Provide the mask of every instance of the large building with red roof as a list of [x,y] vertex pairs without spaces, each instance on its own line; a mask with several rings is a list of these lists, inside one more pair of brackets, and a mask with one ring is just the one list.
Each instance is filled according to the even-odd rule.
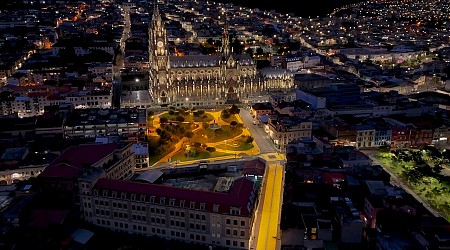
[[101,170],[102,176],[112,179],[128,179],[133,175],[134,157],[132,143],[114,143],[102,144],[92,143],[69,147],[48,166],[44,170],[38,177],[42,190],[55,190],[69,192],[76,196],[78,192],[78,184],[77,179],[83,172],[93,168]]
[[[158,236],[166,239],[177,240],[213,246],[226,247],[233,249],[249,249],[249,245],[259,189],[254,177],[246,177],[247,175],[260,176],[264,174],[265,164],[260,160],[245,160],[229,163],[212,163],[208,164],[208,170],[215,171],[222,168],[228,176],[219,178],[213,189],[186,187],[134,180],[122,180],[106,178],[98,172],[84,173],[79,179],[81,212],[85,221],[95,225],[113,230],[149,236]],[[203,165],[184,167],[192,170],[204,168]],[[182,169],[168,169],[165,173],[172,174],[174,170],[183,173]],[[238,172],[227,172],[230,166]]]

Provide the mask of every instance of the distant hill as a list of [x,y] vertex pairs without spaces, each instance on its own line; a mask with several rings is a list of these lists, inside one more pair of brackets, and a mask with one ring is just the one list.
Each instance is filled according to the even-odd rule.
[[218,2],[227,3],[231,3],[235,5],[244,6],[251,8],[258,8],[262,10],[274,10],[280,13],[292,13],[297,16],[304,17],[308,17],[323,16],[328,14],[332,12],[335,8],[343,6],[348,4],[361,2],[365,2],[367,0],[311,0],[307,1],[303,0],[215,0]]

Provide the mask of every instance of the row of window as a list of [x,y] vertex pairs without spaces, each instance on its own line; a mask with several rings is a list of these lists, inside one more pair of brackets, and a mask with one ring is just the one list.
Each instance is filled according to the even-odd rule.
[[[226,223],[227,225],[231,225],[231,219],[226,219]],[[238,220],[234,219],[233,221],[233,225],[237,226],[238,224]],[[245,226],[246,224],[244,220],[241,220],[240,223],[241,226]]]
[[[137,200],[141,201],[142,202],[146,202],[163,205],[175,206],[176,202],[176,200],[171,198],[169,200],[168,198],[169,204],[166,204],[166,200],[168,200],[164,197],[160,197],[159,199],[159,203],[155,203],[156,197],[154,196],[147,196],[141,195],[140,194],[139,199],[136,199],[136,194],[132,194],[128,195],[127,193],[120,193],[120,198],[123,199],[128,199],[132,201],[136,201]],[[103,190],[102,196],[104,197],[117,198],[119,197],[117,192],[115,191]],[[192,209],[197,209],[197,203],[194,201],[190,201],[189,204],[189,208]],[[204,210],[206,209],[206,205],[204,202],[200,202],[198,207],[199,210]],[[185,206],[185,200],[180,200],[178,204],[179,207],[184,208]],[[95,189],[94,190],[94,195],[99,195],[99,190]],[[126,204],[123,204],[123,208],[127,210]],[[218,211],[218,205],[214,205],[217,209]],[[116,206],[120,209],[122,205],[118,206]],[[113,207],[116,207],[114,204],[114,201],[113,203]],[[125,163],[123,166],[127,166]]]
[[[226,235],[230,236],[232,234],[234,236],[238,236],[238,230],[233,230],[231,233],[231,229],[226,229]],[[245,231],[241,230],[240,232],[240,236],[244,237],[245,235]]]

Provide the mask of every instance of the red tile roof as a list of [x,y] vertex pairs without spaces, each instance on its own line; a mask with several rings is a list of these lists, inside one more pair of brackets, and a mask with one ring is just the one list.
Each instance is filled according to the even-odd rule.
[[[131,181],[122,180],[104,179],[104,178],[97,181],[95,188],[99,190],[99,195],[102,195],[102,190],[117,191],[127,193],[127,198],[130,194],[134,194],[150,196],[155,196],[155,202],[159,204],[159,199],[165,197],[167,206],[169,199],[175,199],[175,206],[180,206],[180,201],[183,200],[185,201],[184,207],[189,208],[191,201],[196,202],[196,209],[198,209],[200,203],[205,203],[205,210],[213,212],[213,205],[215,204],[219,205],[219,213],[228,214],[231,206],[241,208],[241,215],[245,216],[249,216],[253,213],[248,207],[248,205],[251,201],[254,186],[252,181],[245,178],[240,178],[235,180],[228,193],[214,192],[190,189],[146,183],[142,183]],[[119,193],[117,197],[121,197]],[[135,200],[139,200],[138,196]]]
[[107,156],[113,153],[114,151],[120,145],[113,143],[108,144],[87,144],[70,147],[67,149],[48,166],[44,170],[39,176],[42,177],[60,177],[65,178],[76,177],[81,171],[84,167],[89,167],[98,162]]
[[77,167],[72,166],[65,163],[59,163],[54,165],[50,165],[39,175],[42,177],[51,177],[66,178],[70,178],[77,177],[80,173],[82,169]]
[[69,214],[69,210],[50,210],[43,209],[39,210],[36,210],[32,212],[31,219],[31,226],[33,226],[39,228],[40,230],[48,228],[49,225],[52,224],[58,225],[62,224]]
[[346,175],[341,173],[323,173],[322,176],[323,179],[326,184],[330,184],[331,185],[335,184],[337,180],[346,180]]
[[247,175],[249,174],[254,175],[263,176],[265,171],[266,166],[265,163],[260,160],[256,159],[254,160],[249,161],[245,163],[244,163],[243,167],[242,174]]

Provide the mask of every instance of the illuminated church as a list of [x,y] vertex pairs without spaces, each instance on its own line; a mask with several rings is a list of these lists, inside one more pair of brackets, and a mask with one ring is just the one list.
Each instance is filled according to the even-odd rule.
[[162,20],[158,7],[156,6],[153,12],[152,19],[149,26],[149,49],[150,83],[149,89],[151,98],[156,105],[172,105],[177,106],[190,104],[196,106],[209,106],[221,104],[238,102],[242,98],[246,98],[253,93],[261,92],[258,79],[256,65],[249,54],[233,54],[230,48],[227,25],[225,25],[220,54],[204,55],[195,55],[175,56],[169,55],[168,43],[165,26]]

